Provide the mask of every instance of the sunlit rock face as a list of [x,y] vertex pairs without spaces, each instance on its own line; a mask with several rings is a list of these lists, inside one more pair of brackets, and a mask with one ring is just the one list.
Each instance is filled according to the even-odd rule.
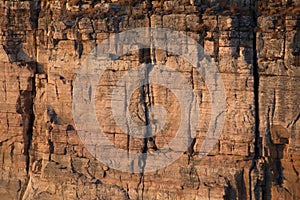
[[[300,119],[300,14],[299,3],[294,0],[285,2],[276,0],[271,2],[246,0],[232,1],[135,1],[61,0],[5,1],[1,0],[0,5],[1,24],[0,29],[0,183],[0,199],[209,199],[300,199]],[[224,111],[226,116],[220,137],[206,156],[199,156],[210,125],[214,102],[221,99],[213,99],[205,78],[183,57],[151,46],[121,55],[110,51],[111,63],[106,69],[98,83],[95,94],[87,94],[95,103],[95,111],[100,128],[114,146],[125,151],[150,154],[141,160],[140,173],[130,173],[114,169],[97,160],[94,153],[88,150],[87,145],[79,136],[79,130],[72,113],[74,85],[78,73],[91,51],[104,42],[112,46],[117,42],[111,38],[117,33],[142,27],[165,28],[181,32],[198,42],[218,68],[224,87],[226,107]],[[180,73],[196,96],[186,106],[197,105],[200,110],[197,129],[187,129],[186,133],[190,143],[180,157],[168,165],[153,172],[142,171],[144,166],[149,164],[150,156],[161,150],[175,138],[182,121],[182,114],[187,110],[175,94],[185,92],[179,83],[171,78],[165,80],[173,82],[172,88],[157,84],[147,84],[134,90],[131,96],[124,95],[116,100],[126,102],[133,124],[152,126],[148,139],[135,137],[122,129],[114,117],[112,101],[112,95],[120,80],[130,69],[145,80],[154,73],[153,68],[163,64],[169,67],[168,77]],[[139,66],[146,64],[152,67],[139,71]],[[125,85],[120,88],[127,92],[131,85]],[[189,117],[186,124],[192,124]],[[186,47],[186,43],[177,44]],[[111,158],[118,156],[111,153]]]

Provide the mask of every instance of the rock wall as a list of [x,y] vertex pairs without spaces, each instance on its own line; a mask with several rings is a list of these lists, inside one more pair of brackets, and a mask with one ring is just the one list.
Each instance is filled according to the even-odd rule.
[[[300,199],[300,185],[299,181],[300,161],[299,89],[300,83],[300,15],[299,3],[295,1],[196,1],[134,1],[58,0],[8,1],[1,0],[0,5],[1,14],[0,79],[0,127],[0,194],[3,199],[265,199]],[[191,147],[175,162],[165,168],[152,173],[131,174],[111,169],[98,161],[86,150],[79,137],[72,116],[72,95],[75,76],[83,61],[95,46],[116,33],[138,27],[163,27],[183,32],[200,43],[215,62],[221,73],[225,88],[227,106],[225,123],[220,139],[208,156],[200,159],[198,153],[208,128],[211,112],[211,99],[204,81],[190,64],[177,56],[164,51],[155,51],[150,48],[128,54],[115,61],[111,67],[107,69],[100,82],[96,97],[98,118],[105,133],[118,147],[132,151],[155,151],[173,138],[178,128],[181,108],[173,93],[158,85],[145,87],[135,92],[131,99],[124,97],[124,101],[131,101],[130,110],[138,116],[143,116],[142,105],[145,110],[155,103],[163,105],[169,115],[163,130],[151,139],[155,142],[141,140],[125,134],[120,130],[113,119],[109,97],[118,80],[127,70],[132,69],[143,63],[155,63],[166,64],[178,71],[190,82],[198,99],[201,112],[201,123]],[[143,119],[133,118],[138,124],[147,120],[145,115]]]

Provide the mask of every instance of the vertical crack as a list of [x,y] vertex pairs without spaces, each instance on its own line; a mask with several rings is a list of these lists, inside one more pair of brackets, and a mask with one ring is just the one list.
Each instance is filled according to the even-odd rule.
[[[146,64],[146,68],[144,85],[141,87],[139,92],[141,97],[140,102],[143,106],[144,110],[144,125],[147,127],[149,124],[149,128],[146,128],[146,132],[143,141],[142,155],[139,159],[139,163],[138,164],[140,168],[140,180],[138,184],[138,189],[141,184],[142,186],[142,190],[141,199],[143,199],[144,193],[144,173],[146,164],[148,147],[148,142],[153,142],[152,132],[150,124],[150,114],[149,107],[151,107],[152,98],[151,97],[150,92],[149,75],[151,71],[153,68],[151,57],[151,50],[153,50],[152,46],[148,47],[150,48],[140,49],[139,52],[139,61],[141,65],[142,63]],[[149,0],[146,1],[147,5],[147,9],[148,11],[147,15],[149,22],[149,27],[151,27],[151,17],[150,17],[152,9],[152,2]]]
[[35,117],[34,112],[34,100],[36,93],[36,88],[35,77],[38,72],[38,64],[36,60],[37,56],[37,35],[39,14],[41,9],[41,0],[34,0],[30,2],[30,23],[33,30],[34,41],[33,42],[34,54],[33,59],[36,61],[30,60],[32,59],[26,60],[22,60],[18,67],[26,67],[32,74],[32,76],[28,77],[28,86],[30,87],[22,91],[19,87],[20,95],[17,103],[19,104],[17,110],[18,113],[22,114],[23,126],[23,130],[24,150],[23,154],[25,155],[26,168],[26,172],[27,178],[25,181],[23,186],[21,186],[19,199],[23,199],[27,189],[29,189],[30,175],[29,171],[30,169],[30,163],[32,162],[32,158],[30,156],[30,151],[32,144],[32,140],[34,124]]
[[140,102],[142,105],[144,109],[144,125],[145,127],[149,126],[149,128],[146,128],[146,132],[143,141],[142,154],[139,159],[139,163],[138,163],[140,170],[140,181],[138,185],[138,188],[141,184],[142,186],[142,198],[143,200],[144,188],[144,172],[146,164],[148,147],[148,140],[149,142],[152,135],[152,132],[150,124],[150,114],[149,107],[151,107],[150,87],[149,80],[149,75],[153,67],[150,63],[151,63],[150,51],[150,47],[145,49],[140,49],[139,52],[139,59],[140,63],[145,63],[146,65],[146,70],[144,76],[144,85],[139,89],[140,97]]
[[[260,135],[259,128],[260,124],[259,113],[259,74],[258,65],[256,43],[257,43],[256,38],[256,34],[254,30],[253,31],[253,70],[254,86],[253,84],[254,90],[254,96],[255,116],[255,131],[254,129],[255,137],[255,159],[258,159],[261,155]],[[258,25],[257,20],[257,13],[256,9],[257,8],[253,9],[253,14],[252,14],[254,26],[255,27]]]
[[[29,151],[31,146],[32,140],[33,129],[35,117],[34,112],[34,98],[36,94],[36,89],[35,76],[37,72],[38,66],[38,65],[37,61],[29,63],[28,64],[29,66],[33,72],[33,76],[31,79],[31,83],[32,87],[31,96],[30,95],[31,101],[30,110],[28,118],[29,122],[28,123],[29,126],[28,131],[28,143],[26,157],[27,155],[26,162],[26,166],[27,174],[28,174],[30,166],[30,153]],[[39,15],[41,8],[41,2],[40,0],[36,0],[31,2],[30,7],[30,19],[32,26],[34,29],[34,40],[35,56],[35,60],[37,57],[37,37],[38,23]]]
[[[23,130],[22,129],[24,146],[23,153],[25,155],[26,165],[26,171],[28,175],[30,163],[30,155],[29,151],[31,144],[34,121],[33,104],[33,99],[35,95],[35,80],[34,76],[32,77],[28,77],[28,84],[29,88],[22,90],[20,85],[22,85],[18,76],[19,88],[19,98],[17,99],[16,106],[16,112],[20,114],[21,114],[22,118]],[[19,65],[20,68],[26,67],[33,74],[35,74],[36,64],[34,63],[28,63],[24,65],[26,66]]]
[[33,104],[35,93],[35,78],[34,74],[36,73],[36,68],[37,66],[35,62],[30,62],[32,63],[26,63],[26,65],[25,65],[32,74],[32,76],[28,77],[28,80],[27,80],[29,88],[28,87],[25,91],[20,89],[19,99],[18,97],[16,108],[16,112],[20,114],[21,114],[22,118],[23,128],[22,133],[23,131],[23,141],[24,143],[23,154],[25,157],[25,166],[27,178],[24,183],[24,186],[21,188],[20,193],[20,199],[23,199],[22,198],[25,193],[26,189],[27,189],[30,177],[30,172],[29,174],[31,159],[30,154],[30,150],[32,142],[33,129],[34,123],[35,118],[33,108]]
[[4,80],[3,83],[4,99],[5,103],[7,100],[7,90],[6,86],[7,88],[6,84],[6,80]]
[[254,156],[252,164],[249,171],[249,193],[250,199],[256,199],[255,191],[257,186],[257,180],[253,179],[257,179],[258,173],[257,164],[258,160],[261,156],[261,142],[259,129],[260,125],[259,112],[259,71],[258,67],[257,50],[257,45],[255,27],[259,26],[258,25],[257,18],[258,17],[257,10],[257,1],[253,1],[251,11],[253,27],[252,29],[253,39],[252,43],[253,45],[253,59],[252,57],[253,63],[253,76],[254,84],[253,82],[254,102],[254,107],[255,105],[254,112],[255,121],[254,130]]

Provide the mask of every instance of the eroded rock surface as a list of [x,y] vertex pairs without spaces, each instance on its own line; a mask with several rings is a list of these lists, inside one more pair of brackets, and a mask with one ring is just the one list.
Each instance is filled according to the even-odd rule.
[[[300,42],[300,13],[299,4],[295,1],[228,1],[216,2],[192,0],[188,1],[118,1],[74,0],[35,0],[31,1],[0,1],[1,23],[0,76],[0,197],[4,199],[184,199],[300,199],[300,127],[299,123],[300,113]],[[208,128],[211,114],[211,97],[203,79],[191,65],[181,58],[161,50],[145,49],[116,58],[111,66],[107,68],[98,86],[96,97],[97,116],[106,135],[117,147],[130,151],[151,152],[162,147],[175,136],[179,125],[181,108],[175,95],[167,88],[157,85],[143,87],[135,91],[131,98],[124,97],[124,101],[132,103],[129,106],[134,122],[142,124],[151,119],[144,112],[155,104],[163,106],[168,114],[164,128],[148,141],[126,135],[117,125],[111,111],[110,96],[118,80],[130,69],[135,69],[143,63],[165,64],[182,74],[191,85],[200,107],[200,125],[191,146],[187,150],[177,161],[164,168],[152,173],[131,174],[111,169],[98,161],[87,151],[77,133],[72,114],[72,95],[75,77],[82,63],[92,50],[104,40],[117,33],[138,27],[161,27],[176,30],[186,34],[201,44],[219,68],[224,84],[227,104],[226,119],[220,139],[208,156],[200,159],[198,154]]]

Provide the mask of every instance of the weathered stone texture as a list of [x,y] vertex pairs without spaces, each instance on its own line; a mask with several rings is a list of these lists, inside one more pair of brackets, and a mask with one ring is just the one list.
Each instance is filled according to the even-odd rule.
[[[297,2],[288,2],[274,1],[266,5],[264,1],[258,1],[256,8],[251,0],[218,2],[193,0],[187,1],[138,1],[52,0],[31,1],[0,1],[1,24],[0,29],[0,68],[0,198],[9,199],[191,199],[300,199],[299,179],[300,165],[300,109],[299,105],[300,67],[300,15]],[[181,73],[191,85],[199,103],[200,111],[200,123],[192,146],[175,162],[165,168],[152,173],[131,174],[111,169],[98,161],[87,151],[77,133],[72,114],[72,96],[74,80],[81,65],[89,53],[103,41],[116,33],[138,27],[161,27],[176,30],[186,34],[199,42],[218,67],[224,83],[227,103],[226,119],[220,139],[208,156],[200,159],[198,154],[208,128],[211,114],[211,101],[208,89],[200,75],[183,59],[162,50],[145,49],[139,52],[134,51],[115,60],[105,73],[99,82],[96,97],[97,116],[106,135],[117,147],[132,151],[141,151],[145,149],[150,152],[168,143],[175,135],[179,125],[181,108],[175,95],[167,88],[157,85],[135,91],[131,99],[123,98],[128,103],[135,123],[144,123],[143,103],[150,107],[154,104],[162,105],[168,114],[164,129],[156,134],[152,141],[145,144],[144,140],[127,135],[117,126],[112,114],[110,100],[112,92],[118,80],[130,69],[135,69],[142,63],[164,64]]]
[[[280,199],[292,199],[299,198],[299,185],[297,182],[299,179],[299,135],[300,131],[299,126],[299,99],[300,93],[298,89],[300,81],[299,54],[299,13],[297,14],[295,10],[283,10],[272,16],[261,15],[258,20],[260,30],[257,34],[257,49],[259,80],[259,100],[260,136],[262,139],[262,155],[265,159],[266,165],[266,183],[269,195],[273,198]],[[270,9],[277,9],[279,5],[275,5]]]

